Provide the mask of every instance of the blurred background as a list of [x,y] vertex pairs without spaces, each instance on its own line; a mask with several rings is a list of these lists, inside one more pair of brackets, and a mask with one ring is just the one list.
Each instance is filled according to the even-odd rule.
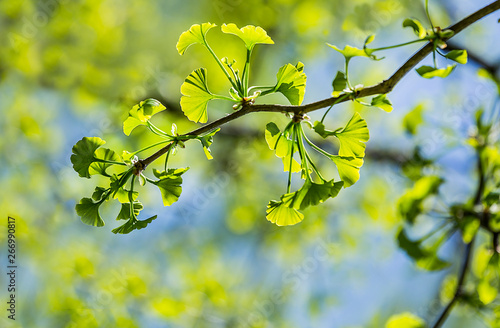
[[[390,114],[353,103],[338,105],[327,118],[330,126],[343,126],[355,110],[367,120],[371,135],[360,181],[323,205],[306,210],[303,223],[281,229],[265,220],[267,201],[278,198],[286,189],[287,174],[282,171],[282,163],[265,144],[264,127],[272,120],[282,127],[286,119],[283,114],[253,114],[227,124],[214,138],[211,161],[206,160],[201,147],[193,142],[173,158],[172,167],[192,167],[185,175],[181,200],[170,207],[163,207],[159,191],[149,186],[140,191],[146,217],[159,216],[148,228],[125,235],[115,235],[117,204],[109,204],[101,213],[107,224],[100,229],[82,224],[73,207],[83,197],[89,197],[99,179],[83,179],[71,168],[71,147],[83,137],[101,136],[114,151],[135,150],[157,141],[155,136],[139,127],[127,138],[122,131],[122,123],[133,105],[149,97],[159,99],[168,109],[154,118],[155,125],[167,130],[174,121],[182,134],[196,127],[179,111],[180,85],[192,69],[207,67],[211,91],[225,93],[228,85],[202,47],[192,46],[183,57],[174,49],[179,35],[193,24],[205,22],[262,25],[276,44],[257,46],[253,56],[251,84],[258,85],[274,84],[276,72],[283,64],[303,61],[308,78],[305,103],[330,97],[332,77],[343,68],[343,57],[325,44],[362,46],[367,35],[376,34],[374,48],[413,40],[413,32],[400,26],[405,17],[415,17],[426,23],[423,1],[367,0],[304,1],[282,0],[150,1],[126,0],[86,1],[47,0],[43,1],[0,1],[0,159],[0,200],[1,230],[6,232],[7,214],[16,218],[18,275],[17,319],[14,323],[1,314],[1,327],[383,327],[389,315],[410,311],[432,322],[442,306],[438,292],[444,278],[458,269],[461,239],[451,239],[442,255],[454,263],[448,270],[432,273],[419,270],[397,247],[394,235],[401,223],[396,213],[397,198],[412,184],[401,172],[401,164],[412,156],[415,145],[420,145],[425,156],[438,159],[448,202],[464,200],[474,191],[473,151],[464,142],[478,107],[490,108],[498,92],[494,84],[478,76],[478,64],[459,65],[449,78],[426,80],[411,71],[389,96],[395,108]],[[494,66],[500,60],[498,15],[490,15],[452,40]],[[384,52],[385,60],[376,63],[360,57],[351,60],[350,77],[353,84],[373,85],[390,76],[419,46],[417,45]],[[487,4],[491,1],[441,1],[430,1],[432,20],[443,28]],[[244,47],[236,37],[223,35],[218,28],[209,31],[208,39],[217,54],[244,62]],[[485,327],[479,314],[464,307],[456,307],[445,327]],[[417,106],[423,107],[423,122],[414,136],[404,131],[403,117]],[[209,104],[209,117],[211,121],[232,111],[230,103],[217,101]],[[2,301],[6,301],[7,275],[0,275]],[[260,100],[267,103],[287,103],[284,97],[277,95]],[[2,265],[6,268],[6,247],[1,247]],[[312,121],[320,119],[323,111],[311,112]],[[0,244],[6,245],[7,233],[1,233]]]

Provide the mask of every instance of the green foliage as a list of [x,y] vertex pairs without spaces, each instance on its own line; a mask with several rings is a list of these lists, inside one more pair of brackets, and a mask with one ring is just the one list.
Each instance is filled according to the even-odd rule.
[[140,125],[146,125],[152,116],[166,109],[158,100],[150,98],[145,100],[134,106],[129,112],[128,116],[123,123],[123,131],[125,135],[129,136],[133,129]]
[[371,102],[371,106],[377,107],[389,113],[392,112],[393,109],[392,104],[385,94],[382,94],[372,98]]
[[421,268],[425,270],[432,271],[436,271],[441,270],[446,268],[451,264],[439,258],[437,254],[438,250],[442,243],[443,243],[444,239],[439,239],[432,246],[428,247],[422,246],[423,240],[415,241],[410,240],[407,235],[404,229],[401,229],[397,235],[398,246],[405,251],[408,256],[415,260],[415,263]]
[[306,84],[306,76],[304,72],[303,73],[304,66],[300,61],[296,66],[290,65],[292,64],[287,64],[280,68],[277,74],[277,82],[273,91],[282,93],[289,101],[293,105],[300,105],[302,102],[304,97]]
[[416,315],[406,312],[401,314],[391,316],[387,322],[384,328],[426,328],[427,326],[423,320]]
[[233,34],[239,37],[245,44],[246,48],[251,52],[256,44],[274,44],[273,40],[268,36],[266,31],[260,27],[256,27],[251,25],[246,26],[240,29],[236,25],[231,23],[232,24],[222,24],[221,29],[224,33]]
[[416,181],[414,187],[406,192],[399,200],[398,207],[400,215],[409,223],[414,223],[417,216],[423,212],[423,204],[424,200],[433,195],[437,194],[440,185],[444,182],[443,179],[437,176],[425,176]]
[[181,92],[183,96],[181,98],[181,108],[187,118],[194,122],[206,123],[208,118],[207,109],[208,102],[213,99],[216,98],[208,89],[206,78],[206,69],[202,68],[194,71],[187,77],[181,87]]
[[421,76],[428,79],[432,78],[437,77],[445,78],[446,77],[455,69],[456,65],[449,65],[445,68],[436,68],[431,66],[427,66],[425,65],[416,69],[417,73]]
[[422,115],[424,110],[424,106],[421,104],[419,104],[406,114],[404,118],[403,119],[403,125],[404,127],[406,132],[412,135],[415,135],[419,126],[423,123],[423,117]]
[[98,137],[84,137],[73,146],[72,150],[73,154],[70,159],[73,165],[74,170],[78,173],[80,177],[90,178],[90,174],[89,169],[92,163],[96,162],[95,152],[99,147],[106,143],[105,141]]
[[180,168],[178,169],[170,169],[166,171],[161,172],[157,170],[153,171],[154,175],[160,180],[150,182],[156,185],[160,190],[162,197],[164,206],[169,206],[178,200],[181,194],[182,190],[181,183],[182,185],[182,175],[190,168]]
[[216,24],[212,24],[208,22],[209,23],[204,23],[200,25],[196,24],[192,25],[190,29],[182,33],[177,43],[176,47],[179,54],[182,55],[184,54],[188,47],[194,44],[198,44],[207,45],[206,40],[206,35],[208,31],[212,28],[216,26]]
[[419,20],[410,18],[408,18],[403,21],[403,27],[408,27],[412,28],[415,34],[419,39],[423,39],[427,36],[427,32],[425,28]]
[[89,225],[99,227],[104,226],[104,222],[100,216],[99,212],[99,208],[103,201],[94,202],[91,198],[82,198],[79,204],[77,204],[75,208],[77,213],[81,218],[82,222]]

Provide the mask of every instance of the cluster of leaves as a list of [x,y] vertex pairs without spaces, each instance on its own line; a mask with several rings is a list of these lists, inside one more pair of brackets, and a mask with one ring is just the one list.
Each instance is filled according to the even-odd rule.
[[[76,206],[76,211],[84,223],[93,226],[101,227],[105,224],[99,213],[100,206],[106,201],[115,199],[122,205],[115,220],[126,222],[111,231],[115,233],[126,234],[144,228],[155,219],[157,215],[141,220],[137,218],[143,207],[142,203],[138,200],[139,193],[136,189],[136,179],[142,187],[149,182],[158,187],[162,197],[164,206],[170,206],[179,199],[182,189],[182,176],[189,168],[167,169],[169,155],[175,153],[179,147],[183,148],[185,140],[196,139],[200,141],[207,157],[211,158],[209,147],[212,142],[213,136],[218,130],[200,136],[178,135],[176,125],[172,124],[172,129],[170,134],[163,131],[154,125],[151,121],[152,116],[166,109],[160,102],[154,99],[147,99],[134,106],[129,113],[123,124],[123,132],[128,135],[137,127],[142,125],[148,127],[151,132],[163,139],[159,142],[133,152],[123,151],[120,156],[113,150],[101,147],[106,142],[98,137],[84,137],[73,146],[71,160],[74,170],[82,177],[89,178],[93,175],[100,175],[107,178],[108,184],[104,186],[97,186],[94,192],[90,198],[82,198]],[[155,180],[145,175],[144,168],[136,155],[148,149],[163,145],[167,152],[164,171],[153,169]],[[119,167],[126,168],[120,172],[115,172]],[[113,165],[114,172],[108,172]]]
[[[142,185],[149,183],[156,185],[161,192],[165,206],[169,206],[179,198],[181,191],[182,175],[187,169],[168,169],[167,164],[170,155],[175,153],[179,147],[184,148],[187,140],[196,139],[200,141],[208,159],[212,158],[209,148],[218,129],[203,135],[189,134],[178,135],[176,125],[172,125],[171,133],[166,133],[152,123],[151,117],[166,108],[155,99],[146,99],[132,108],[123,125],[123,131],[128,136],[137,126],[145,126],[162,140],[145,148],[132,152],[125,151],[120,155],[109,149],[100,148],[105,142],[99,138],[83,138],[74,146],[71,160],[76,171],[83,177],[99,174],[109,179],[109,186],[103,187],[98,186],[91,198],[83,198],[75,208],[85,223],[100,227],[105,224],[99,214],[99,206],[112,198],[123,204],[117,218],[127,222],[112,231],[116,233],[124,233],[143,228],[157,217],[139,221],[137,217],[143,206],[137,199],[139,193],[135,189],[135,179]],[[296,224],[305,218],[299,211],[318,204],[337,196],[341,189],[351,186],[359,179],[359,170],[362,165],[369,133],[365,120],[358,113],[354,114],[344,127],[330,130],[323,123],[331,107],[324,114],[321,120],[311,124],[303,113],[296,112],[282,132],[274,122],[266,126],[265,138],[269,146],[284,163],[284,171],[289,172],[287,192],[281,196],[279,201],[271,201],[267,208],[267,219],[280,226]],[[300,105],[304,98],[307,77],[304,72],[304,65],[299,61],[295,66],[289,63],[281,67],[276,74],[276,84],[268,86],[250,86],[250,66],[252,52],[256,44],[274,44],[264,29],[250,25],[240,28],[233,24],[222,24],[221,31],[226,34],[231,34],[242,40],[246,50],[246,57],[241,74],[236,67],[236,60],[217,56],[207,41],[207,33],[217,25],[210,23],[192,25],[190,29],[181,34],[176,46],[179,54],[183,55],[190,46],[196,44],[202,45],[216,62],[230,83],[228,95],[220,95],[210,92],[207,81],[207,70],[203,68],[196,69],[187,77],[181,87],[181,109],[188,119],[194,122],[204,123],[208,121],[208,104],[210,100],[219,99],[234,102],[233,109],[239,110],[254,103],[257,98],[274,93],[282,93],[292,105]],[[436,27],[426,31],[418,20],[408,19],[403,22],[403,27],[411,27],[419,38],[403,44],[380,48],[367,48],[374,39],[373,35],[367,38],[362,49],[347,45],[343,49],[329,45],[345,57],[345,70],[337,72],[332,84],[334,97],[338,97],[336,103],[345,99],[350,99],[365,105],[378,107],[388,112],[392,111],[392,104],[384,93],[373,97],[370,103],[362,103],[357,96],[363,85],[352,86],[349,80],[348,71],[350,60],[355,57],[367,57],[373,60],[380,60],[373,53],[383,50],[423,41],[432,41],[434,45],[434,55],[450,36],[450,31],[441,31]],[[436,191],[442,180],[428,177],[418,183],[417,190],[400,206],[411,208],[414,217],[427,196]],[[146,176],[143,170],[158,157],[139,160],[136,155],[145,150],[163,145],[160,155],[166,154],[164,171],[153,170],[156,181]],[[331,160],[337,168],[339,181],[324,178],[306,148],[306,144],[312,149]],[[324,140],[334,136],[340,146],[336,155],[327,152],[319,147],[306,136],[302,126],[303,121]],[[304,182],[303,186],[295,192],[290,192],[292,172],[299,172]],[[447,68],[447,73],[441,73],[437,67],[431,71],[422,67],[416,70],[424,77],[445,76],[454,68]],[[451,52],[444,56],[459,62],[466,62],[466,51]],[[107,169],[112,166],[126,168],[123,172],[108,173]],[[399,241],[403,244],[411,244],[403,230]],[[428,252],[420,252],[413,257],[426,258]],[[300,162],[293,157],[297,153]]]
[[[442,245],[458,232],[465,244],[471,244],[482,230],[489,239],[489,247],[482,247],[476,252],[473,270],[475,277],[475,288],[462,291],[458,300],[475,308],[483,308],[497,299],[500,282],[500,249],[497,244],[500,231],[500,144],[497,133],[498,123],[495,119],[486,119],[482,109],[476,113],[475,132],[468,138],[468,145],[475,150],[477,163],[478,187],[468,201],[462,203],[446,204],[440,193],[440,187],[446,182],[438,175],[425,175],[425,168],[433,166],[437,172],[440,168],[431,160],[425,158],[416,150],[414,157],[403,166],[403,171],[409,179],[413,181],[413,186],[399,199],[398,206],[399,215],[404,219],[404,225],[398,230],[396,238],[399,246],[421,268],[435,272],[449,267],[450,263],[444,260],[438,255]],[[410,237],[412,231],[417,224],[437,219],[439,220],[431,231],[415,240]],[[445,279],[441,295],[444,302],[449,302],[454,296],[457,284],[456,278]],[[500,322],[500,316],[496,315],[492,326],[497,327]],[[414,125],[408,125],[412,127],[409,131],[414,131]]]

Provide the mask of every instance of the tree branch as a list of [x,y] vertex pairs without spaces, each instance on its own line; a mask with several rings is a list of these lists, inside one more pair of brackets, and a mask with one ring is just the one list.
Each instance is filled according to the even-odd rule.
[[[239,110],[183,135],[186,136],[197,136],[209,132],[222,125],[250,113],[257,112],[277,112],[306,113],[347,101],[348,97],[339,101],[339,97],[332,97],[301,106],[269,104],[245,105]],[[433,51],[433,42],[429,42],[411,57],[388,79],[378,84],[360,90],[354,95],[358,98],[361,98],[373,95],[389,93],[406,74],[410,71],[421,61]],[[497,0],[470,15],[453,25],[447,28],[457,34],[475,22],[495,11],[500,9],[500,0]],[[146,159],[137,162],[138,167],[144,167],[160,156],[168,151],[169,144],[158,151],[159,155],[154,154]],[[155,158],[152,160],[148,159]]]

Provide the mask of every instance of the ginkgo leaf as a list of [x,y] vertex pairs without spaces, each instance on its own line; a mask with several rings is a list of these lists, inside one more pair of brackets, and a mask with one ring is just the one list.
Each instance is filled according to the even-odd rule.
[[461,64],[466,64],[468,59],[467,51],[465,50],[452,50],[445,55],[445,57]]
[[77,213],[81,218],[82,222],[88,225],[100,227],[106,225],[100,216],[99,212],[99,208],[103,201],[95,202],[90,198],[82,198],[79,204],[76,204],[75,209]]
[[166,109],[159,101],[155,99],[149,98],[133,106],[133,108],[129,111],[129,115],[126,119],[123,124],[123,129],[124,133],[128,136],[137,126],[142,125],[146,125],[148,120],[150,120],[152,116]]
[[324,138],[334,135],[341,130],[342,130],[342,128],[336,129],[338,130],[333,131],[326,129],[325,125],[321,122],[320,121],[316,121],[313,126],[314,131]]
[[416,106],[404,116],[403,121],[403,125],[404,127],[406,132],[412,135],[415,135],[419,126],[424,122],[423,116],[423,112],[425,108],[422,104],[419,104]]
[[438,257],[437,252],[438,248],[442,242],[438,241],[435,245],[430,247],[424,248],[421,241],[414,241],[410,240],[406,233],[404,229],[400,229],[397,235],[398,246],[405,251],[407,255],[414,259],[416,264],[421,268],[425,270],[432,271],[436,271],[441,270],[449,266],[451,264],[445,261]]
[[444,78],[448,76],[455,68],[456,64],[452,65],[449,65],[445,68],[440,69],[429,66],[422,66],[416,69],[417,73],[421,76],[428,79],[436,77]]
[[[123,203],[121,207],[121,209],[116,219],[117,220],[128,220],[131,218],[130,207],[130,203]],[[143,208],[143,204],[138,201],[134,201],[133,203],[133,207],[135,216],[138,216],[140,212]]]
[[139,220],[131,219],[121,226],[116,228],[112,230],[113,233],[118,234],[127,234],[133,231],[134,230],[139,230],[144,228],[154,220],[158,217],[155,215],[145,220]]
[[366,121],[356,112],[351,118],[344,128],[339,132],[335,133],[335,135],[339,140],[340,143],[339,156],[348,157],[364,157],[366,145],[365,144],[369,139],[369,131],[367,127]]
[[90,178],[91,173],[89,171],[90,166],[96,160],[95,155],[95,151],[106,142],[98,137],[84,137],[74,145],[72,149],[73,154],[72,154],[70,159],[73,165],[74,170],[78,173],[80,177]]
[[212,154],[211,156],[210,146],[213,142],[213,136],[221,129],[219,128],[218,128],[205,135],[198,137],[198,139],[201,143],[203,147],[204,152],[208,160],[214,159],[213,158]]
[[332,82],[333,91],[332,94],[333,97],[338,97],[347,87],[347,80],[345,75],[344,72],[338,71],[336,76]]
[[304,97],[307,77],[303,71],[304,65],[300,62],[295,66],[288,64],[282,66],[279,70],[277,74],[277,82],[273,91],[282,93],[289,101],[293,105],[300,105],[302,102]]
[[[114,174],[110,177],[110,186],[111,194],[114,199],[118,199],[119,202],[123,204],[124,203],[129,203],[130,201],[129,197],[130,191],[123,188],[124,184],[124,182]],[[139,194],[136,190],[131,193],[132,200],[136,200]]]
[[339,173],[340,178],[344,183],[344,187],[348,187],[353,185],[354,183],[358,181],[360,176],[359,171],[363,163],[363,159],[356,157],[345,157],[334,155],[330,157],[335,164]]
[[425,176],[415,182],[414,186],[410,189],[399,199],[398,204],[399,213],[406,221],[413,224],[416,218],[423,210],[423,203],[426,198],[431,196],[437,193],[440,186],[444,181],[443,179],[437,176]]
[[269,221],[279,226],[287,226],[294,225],[300,222],[304,219],[304,215],[297,210],[293,208],[286,205],[283,201],[283,199],[288,194],[286,194],[281,197],[282,201],[270,201],[267,207],[266,214],[267,212],[266,219]]
[[[119,162],[117,161],[121,161],[120,156],[110,149],[104,148],[99,148],[94,153],[95,158],[105,160]],[[110,176],[106,172],[107,168],[113,164],[110,164],[96,161],[92,163],[89,167],[89,174],[91,175],[96,174],[100,174],[106,176]]]
[[161,193],[164,206],[169,206],[178,200],[181,194],[182,190],[181,185],[183,181],[181,175],[185,173],[189,168],[180,168],[178,169],[170,169],[166,171],[162,171],[154,170],[153,172],[159,180],[152,182],[154,184],[159,188]]
[[290,162],[293,146],[293,153],[295,153],[298,149],[296,142],[288,138],[288,136],[284,135],[276,125],[275,123],[271,122],[266,125],[265,138],[268,145],[270,149],[275,151],[277,157],[282,158],[284,167],[284,171],[287,172],[290,170],[290,165],[292,165],[292,172],[298,172],[302,169],[300,165],[294,158],[292,164]]
[[208,90],[206,75],[207,70],[203,67],[192,72],[185,80],[181,87],[182,98],[180,102],[182,110],[189,120],[196,122],[206,123],[208,118],[207,109],[208,102],[216,97]]
[[371,106],[377,107],[389,113],[390,111],[391,113],[393,109],[392,104],[385,94],[381,94],[371,99]]
[[179,54],[183,55],[188,47],[194,44],[202,44],[206,45],[205,37],[207,32],[212,28],[216,26],[216,24],[209,23],[204,23],[200,25],[196,24],[192,25],[189,30],[186,31],[181,34],[177,43],[176,48]]
[[296,209],[303,210],[310,206],[314,206],[327,200],[327,199],[336,197],[340,191],[343,185],[343,181],[335,182],[333,179],[329,181],[325,181],[322,183],[313,183],[310,179],[306,179],[305,183],[298,191],[284,195],[282,199],[284,203]]
[[411,27],[419,39],[422,39],[426,37],[427,33],[426,29],[424,27],[420,21],[416,19],[415,19],[408,18],[403,21],[403,27]]
[[232,24],[223,24],[221,27],[222,32],[235,35],[244,41],[246,48],[251,51],[256,44],[274,44],[273,40],[268,36],[265,30],[258,26],[248,25],[239,29],[235,24],[231,23]]
[[400,314],[391,316],[386,323],[385,328],[426,328],[427,326],[424,320],[417,316],[409,312],[405,312]]

